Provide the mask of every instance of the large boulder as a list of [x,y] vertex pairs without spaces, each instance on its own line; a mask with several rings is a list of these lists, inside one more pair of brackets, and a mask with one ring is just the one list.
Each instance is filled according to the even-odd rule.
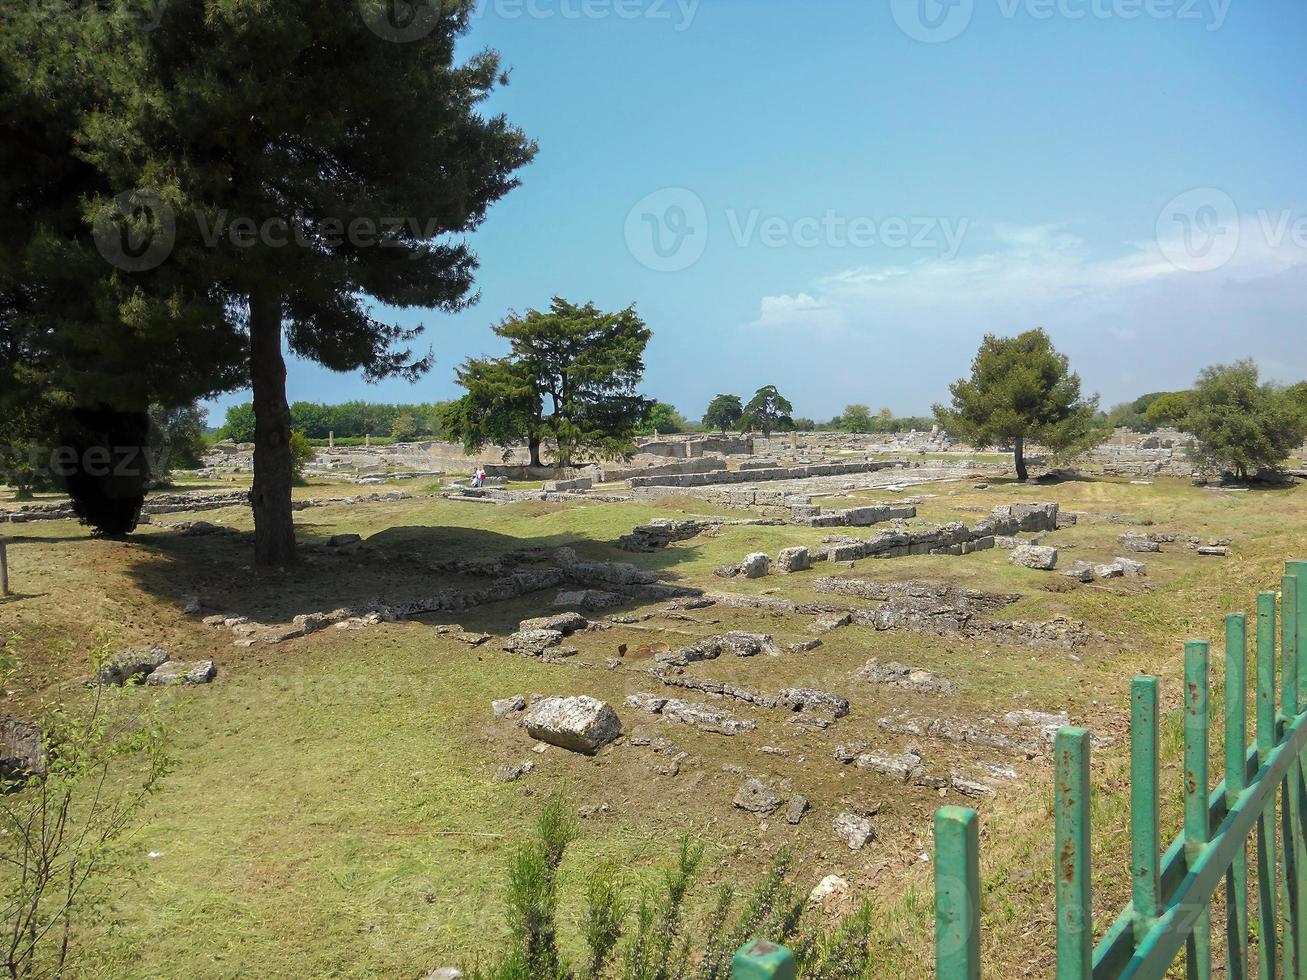
[[533,738],[572,751],[591,755],[621,735],[622,724],[615,711],[605,702],[589,696],[564,697],[556,696],[542,699],[531,706],[524,719],[525,728]]
[[541,629],[523,629],[507,637],[503,643],[505,651],[518,653],[522,655],[540,657],[547,650],[558,646],[563,638],[563,633],[557,630]]
[[779,553],[776,564],[778,571],[784,574],[788,574],[808,570],[811,566],[811,559],[807,547],[798,546],[784,549]]
[[1009,560],[1013,563],[1032,569],[1049,571],[1055,569],[1058,558],[1058,549],[1048,546],[1024,545],[1015,549],[1010,556]]
[[147,649],[125,651],[101,664],[98,674],[101,683],[107,685],[121,685],[132,679],[146,677],[169,660],[169,653],[158,646]]
[[768,574],[770,560],[768,555],[764,553],[753,553],[745,557],[740,567],[742,573],[746,578],[753,579],[764,577]]

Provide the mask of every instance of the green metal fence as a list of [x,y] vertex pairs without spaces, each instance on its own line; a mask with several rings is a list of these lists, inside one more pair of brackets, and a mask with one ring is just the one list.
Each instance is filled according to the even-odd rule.
[[[1183,953],[1187,979],[1206,980],[1211,976],[1211,908],[1221,901],[1225,944],[1224,976],[1230,980],[1248,980],[1251,950],[1255,947],[1258,980],[1307,977],[1307,784],[1303,781],[1307,744],[1307,561],[1288,562],[1280,591],[1259,593],[1255,613],[1255,739],[1248,745],[1248,621],[1245,612],[1227,615],[1224,657],[1224,780],[1209,791],[1209,643],[1197,640],[1186,643],[1183,702],[1183,827],[1164,853],[1161,849],[1159,773],[1159,679],[1139,676],[1132,683],[1130,869],[1132,899],[1096,945],[1093,940],[1091,867],[1090,734],[1082,728],[1065,727],[1057,735],[1054,747],[1055,785],[1054,854],[1056,921],[1056,974],[1059,980],[1105,980],[1164,977]],[[981,976],[981,918],[978,814],[969,808],[943,807],[935,815],[936,965],[941,980],[972,980]],[[794,958],[781,947],[757,940],[741,950],[733,963],[735,980],[793,980]],[[1255,840],[1256,918],[1250,923],[1248,843]]]
[[[1307,800],[1303,757],[1307,747],[1307,561],[1289,562],[1280,593],[1262,592],[1257,599],[1255,639],[1255,739],[1248,745],[1247,618],[1243,612],[1227,616],[1224,658],[1224,779],[1209,793],[1209,644],[1194,640],[1185,645],[1183,753],[1183,828],[1165,852],[1160,850],[1158,678],[1137,677],[1132,688],[1131,763],[1131,901],[1095,946],[1092,919],[1089,732],[1079,728],[1063,728],[1055,739],[1055,877],[1058,980],[1163,977],[1182,954],[1189,979],[1211,976],[1211,908],[1222,902],[1226,978],[1246,980],[1251,951],[1255,947],[1258,978],[1307,977],[1307,839],[1304,835]],[[968,809],[944,806],[936,815],[936,957],[939,978],[969,980],[980,976],[981,918],[977,813]],[[1248,840],[1256,840],[1256,920],[1250,924]]]

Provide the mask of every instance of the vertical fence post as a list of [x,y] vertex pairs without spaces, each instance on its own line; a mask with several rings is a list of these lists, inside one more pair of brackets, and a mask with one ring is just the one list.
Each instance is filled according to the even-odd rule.
[[8,596],[10,592],[9,583],[7,552],[7,542],[2,538],[0,538],[0,597]]
[[[1246,788],[1247,772],[1246,676],[1247,664],[1247,623],[1245,613],[1233,613],[1226,617],[1225,664],[1225,778],[1227,809],[1233,807]],[[1231,980],[1245,980],[1247,973],[1248,916],[1247,911],[1247,849],[1245,841],[1236,853],[1226,878],[1226,917],[1227,975]]]
[[[1284,908],[1287,949],[1291,932],[1296,967],[1302,969],[1307,951],[1307,917],[1303,905],[1307,898],[1307,841],[1303,837],[1304,820],[1303,775],[1301,761],[1296,759],[1290,768],[1283,786],[1284,798],[1281,805],[1283,828],[1286,893]],[[1300,647],[1298,605],[1299,581],[1296,575],[1287,574],[1282,578],[1281,601],[1281,652],[1284,683],[1284,702],[1282,707],[1286,728],[1294,722],[1304,705],[1299,699],[1299,687],[1303,681],[1300,670]],[[1291,964],[1286,954],[1286,971]],[[1289,565],[1286,570],[1296,570],[1295,566]]]
[[[1191,641],[1186,644],[1185,658],[1184,741],[1184,849],[1189,867],[1193,867],[1208,842],[1210,829],[1209,802],[1208,725],[1208,671],[1209,649],[1207,641]],[[1207,980],[1210,976],[1210,913],[1205,906],[1200,910],[1192,910],[1194,926],[1187,940],[1187,976],[1192,980]]]
[[1090,737],[1086,729],[1065,727],[1057,733],[1055,744],[1055,877],[1058,980],[1088,980],[1092,973],[1093,930],[1091,883]]
[[948,805],[939,809],[935,816],[936,971],[938,976],[959,980],[977,980],[980,976],[980,906],[978,817],[974,810]]
[[1155,677],[1136,676],[1132,686],[1131,755],[1131,823],[1133,874],[1133,929],[1136,945],[1140,944],[1160,914],[1160,877],[1159,762],[1159,732],[1157,721],[1159,680]]
[[[1276,741],[1275,663],[1277,600],[1276,593],[1263,591],[1257,597],[1256,663],[1257,708],[1256,740],[1259,770],[1264,764]],[[1278,872],[1276,855],[1274,806],[1259,815],[1257,826],[1258,858],[1258,941],[1259,980],[1274,980],[1278,975],[1276,884]]]

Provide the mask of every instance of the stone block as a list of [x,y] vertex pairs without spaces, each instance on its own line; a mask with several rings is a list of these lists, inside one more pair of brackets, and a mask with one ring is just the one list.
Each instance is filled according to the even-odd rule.
[[1030,545],[1023,545],[1012,552],[1009,559],[1012,563],[1036,570],[1053,570],[1056,566],[1058,558],[1058,552],[1056,548],[1044,546]]

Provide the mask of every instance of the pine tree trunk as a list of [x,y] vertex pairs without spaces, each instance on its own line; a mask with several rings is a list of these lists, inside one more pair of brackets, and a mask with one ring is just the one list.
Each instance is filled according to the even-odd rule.
[[1017,436],[1015,440],[1015,461],[1017,480],[1022,483],[1027,482],[1028,478],[1028,473],[1024,458],[1024,436]]
[[541,441],[538,436],[531,435],[528,440],[530,459],[529,466],[537,468],[542,468],[542,463],[540,457],[540,449]]
[[251,495],[255,526],[255,559],[257,566],[272,567],[294,564],[296,556],[296,544],[291,503],[292,463],[290,448],[290,413],[286,398],[286,370],[282,350],[281,297],[274,292],[258,292],[250,296],[251,376],[255,417],[254,479]]

